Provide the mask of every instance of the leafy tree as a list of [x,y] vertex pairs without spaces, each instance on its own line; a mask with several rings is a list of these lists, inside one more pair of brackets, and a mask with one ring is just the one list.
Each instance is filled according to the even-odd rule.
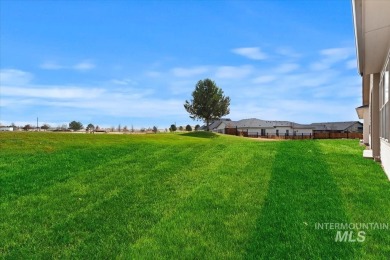
[[48,130],[50,127],[50,125],[46,124],[45,124],[41,126],[41,129]]
[[179,126],[179,130],[182,131],[184,130],[183,126]]
[[195,131],[198,131],[200,129],[200,125],[198,123],[195,127]]
[[77,131],[83,128],[83,127],[82,123],[74,121],[73,121],[69,123],[69,128],[75,131]]
[[28,124],[24,126],[23,129],[23,130],[27,131],[33,128],[30,124]]
[[121,133],[122,128],[121,130],[121,125],[119,124],[117,129],[119,133],[120,131]]
[[192,131],[192,127],[189,125],[186,126],[186,131]]
[[207,129],[209,131],[209,123],[211,119],[218,119],[230,113],[229,107],[230,103],[230,97],[224,96],[224,92],[215,83],[215,82],[209,79],[205,79],[203,80],[199,80],[195,87],[195,89],[192,94],[193,99],[189,101],[185,101],[184,107],[189,114],[191,119],[198,119],[206,121]]
[[177,129],[176,125],[174,124],[173,123],[169,129],[171,132],[175,132]]
[[95,129],[94,125],[91,123],[89,124],[88,125],[86,129],[88,131],[94,131]]
[[123,128],[123,132],[128,132],[129,131],[127,126],[124,126]]
[[155,126],[153,126],[153,130],[151,130],[155,133],[159,132],[158,131],[158,128]]

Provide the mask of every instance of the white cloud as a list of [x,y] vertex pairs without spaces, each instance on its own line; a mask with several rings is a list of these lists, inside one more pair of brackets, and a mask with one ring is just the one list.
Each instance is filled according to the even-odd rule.
[[315,62],[310,65],[310,69],[316,71],[325,70],[329,68],[330,66],[330,64],[326,62]]
[[39,87],[35,86],[21,87],[16,87],[2,86],[2,95],[5,96],[28,97],[42,98],[63,99],[72,99],[76,98],[83,99],[90,99],[95,98],[102,95],[105,91],[102,89],[84,89],[79,87],[53,86]]
[[232,49],[232,52],[236,54],[241,55],[250,59],[257,60],[263,60],[267,58],[267,56],[264,52],[263,53],[259,47],[248,47],[244,48],[240,48]]
[[316,93],[324,91],[325,86],[329,86],[331,85],[335,87],[334,89],[328,89],[329,95],[334,97],[336,92],[340,92],[340,88],[349,85],[341,79],[343,79],[342,75],[337,71],[329,70],[325,70],[320,73],[313,71],[309,71],[305,73],[285,74],[275,73],[271,71],[267,74],[265,73],[256,77],[248,82],[242,82],[240,87],[230,90],[230,92],[237,98],[244,100],[248,100],[255,99],[259,100],[270,99],[276,102],[282,98],[296,98],[304,96],[307,98],[312,98],[317,97]]
[[172,72],[174,76],[179,77],[191,77],[201,75],[207,73],[209,70],[210,69],[206,66],[197,66],[199,67],[187,68],[183,68],[177,67],[179,68],[174,68],[170,71]]
[[263,75],[265,76],[260,76],[255,78],[254,80],[253,78],[253,83],[259,83],[259,84],[272,82],[273,81],[277,79],[277,76],[273,75]]
[[284,77],[282,82],[291,86],[292,87],[304,88],[305,87],[318,87],[323,86],[323,85],[333,81],[336,80],[339,75],[339,72],[331,70],[325,70],[320,73],[316,72],[311,72],[299,74],[288,75]]
[[[18,70],[1,70],[2,79],[1,92],[1,108],[7,110],[20,111],[21,115],[26,111],[32,111],[39,107],[47,107],[43,110],[39,110],[39,115],[45,118],[64,120],[69,120],[76,115],[79,119],[95,117],[120,117],[149,118],[156,118],[170,116],[174,116],[178,118],[185,117],[186,114],[183,108],[183,99],[164,98],[160,96],[155,95],[152,89],[145,88],[139,89],[121,85],[125,83],[132,83],[130,79],[118,80],[112,80],[120,85],[116,88],[112,86],[112,81],[101,83],[99,88],[87,86],[47,85],[35,85],[30,83],[31,73]],[[20,120],[20,116],[14,120]],[[14,116],[13,117],[7,120],[13,120]],[[7,85],[2,83],[7,81]]]
[[296,52],[292,49],[288,47],[280,47],[275,50],[277,54],[278,54],[291,58],[298,58],[302,56],[301,54]]
[[123,78],[125,79],[112,79],[110,82],[117,85],[124,85],[122,86],[129,85],[138,85],[138,82],[134,80],[127,78]]
[[286,64],[282,64],[274,69],[273,71],[276,73],[287,73],[297,70],[300,66],[299,64],[293,63],[284,63]]
[[57,70],[66,69],[80,71],[85,71],[93,69],[97,66],[92,62],[88,60],[84,60],[72,65],[68,65],[70,66],[60,64],[54,61],[46,61],[40,65],[40,68],[48,70]]
[[324,49],[320,51],[321,54],[328,57],[332,59],[339,60],[343,60],[349,57],[355,53],[355,49],[353,48],[331,48],[327,49]]
[[25,84],[29,82],[33,79],[33,75],[31,73],[20,70],[12,69],[3,69],[1,70],[0,71],[0,85],[18,85]]
[[348,59],[355,54],[354,48],[330,48],[328,49],[324,49],[320,51],[322,58],[320,61],[315,62],[310,65],[310,69],[315,70],[324,70],[329,68],[334,64]]
[[257,102],[249,101],[249,102],[242,104],[232,104],[230,111],[231,111],[231,114],[226,117],[233,119],[231,120],[237,120],[251,118],[256,118],[266,120],[280,120],[281,118],[280,108],[276,108],[264,106],[264,104]]
[[94,68],[95,68],[95,64],[89,61],[85,60],[86,61],[83,61],[79,63],[72,66],[72,67],[74,70],[83,71],[90,70]]
[[346,76],[344,77],[337,77],[335,81],[329,82],[328,84],[324,84],[320,87],[315,89],[312,94],[314,98],[342,98],[361,97],[361,81],[360,77]]
[[253,79],[252,83],[260,84],[269,83],[274,81],[278,79],[282,81],[283,81],[285,77],[291,77],[288,75],[283,75],[294,71],[300,68],[300,65],[296,63],[284,63],[272,69],[260,76]]
[[169,88],[172,94],[175,95],[181,95],[181,94],[189,96],[192,92],[196,83],[196,81],[190,80],[176,80],[172,82],[171,82],[169,86]]
[[245,65],[243,66],[221,66],[216,69],[215,77],[219,78],[228,79],[238,79],[246,77],[252,73],[254,69],[253,68],[252,66]]

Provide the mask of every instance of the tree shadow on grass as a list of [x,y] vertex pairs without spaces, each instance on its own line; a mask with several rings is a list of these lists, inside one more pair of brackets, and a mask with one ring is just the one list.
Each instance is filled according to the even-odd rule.
[[183,134],[180,135],[188,137],[205,138],[209,139],[213,138],[217,138],[220,136],[217,134],[212,132],[202,131],[193,131],[195,132],[190,132]]
[[269,185],[269,191],[258,219],[247,249],[247,258],[255,259],[320,259],[324,258],[331,259],[339,258],[344,259],[355,259],[358,255],[360,243],[335,242],[337,231],[343,232],[346,230],[326,229],[319,228],[318,223],[350,223],[344,208],[340,191],[331,174],[325,158],[321,155],[321,151],[315,141],[294,142],[280,142],[276,156]]

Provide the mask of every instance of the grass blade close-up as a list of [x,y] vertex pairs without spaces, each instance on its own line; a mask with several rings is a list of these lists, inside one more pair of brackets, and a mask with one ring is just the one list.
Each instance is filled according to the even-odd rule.
[[390,233],[388,227],[390,220],[390,184],[379,164],[362,157],[362,148],[357,140],[307,140],[263,142],[251,139],[203,132],[186,134],[100,135],[41,133],[0,133],[0,256],[5,259],[76,258],[191,258],[243,259],[248,258],[302,259],[334,258],[387,259],[390,255]]

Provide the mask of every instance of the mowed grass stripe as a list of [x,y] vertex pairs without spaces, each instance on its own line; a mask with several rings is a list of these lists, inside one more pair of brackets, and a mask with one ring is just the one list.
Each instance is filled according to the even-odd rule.
[[333,178],[317,141],[299,141],[297,142],[281,142],[273,169],[268,194],[251,243],[248,249],[248,258],[273,258],[277,259],[288,258],[296,258],[311,259],[326,258],[333,254],[341,258],[354,258],[357,244],[349,243],[335,243],[335,232],[327,230],[315,230],[315,223],[350,223],[344,208],[339,189]]
[[[380,165],[372,160],[361,158],[364,147],[357,149],[359,141],[327,140],[327,142],[322,142],[318,143],[323,154],[325,156],[329,171],[338,185],[340,192],[340,197],[343,201],[344,209],[352,223],[388,223],[390,226],[390,182],[386,180],[386,177]],[[389,259],[390,255],[390,230],[376,229],[353,230],[355,238],[358,231],[365,231],[365,241],[360,244],[359,258],[364,259]]]
[[104,165],[119,156],[124,155],[136,149],[143,148],[135,146],[130,143],[129,146],[115,146],[115,150],[108,147],[97,147],[93,145],[82,149],[70,147],[59,147],[57,151],[48,153],[43,151],[33,151],[29,154],[23,154],[21,158],[16,157],[16,162],[14,162],[15,156],[11,156],[7,153],[2,159],[10,166],[0,176],[0,180],[3,187],[1,201],[7,200],[24,195],[27,195],[36,191],[40,192],[41,189],[54,184],[65,181],[73,176],[77,176],[80,172],[85,171],[92,170],[100,165]]
[[[161,154],[165,151],[168,155],[187,160],[192,158],[188,152],[193,152],[187,148],[187,153],[183,153],[182,147],[171,147],[172,151],[158,147],[152,147],[146,146],[144,150],[140,149],[137,153],[131,148],[127,157],[120,157],[105,165],[101,165],[91,170],[77,172],[77,176],[67,182],[61,182],[54,186],[45,189],[39,194],[21,198],[14,212],[8,211],[4,218],[14,223],[7,230],[8,235],[16,234],[26,240],[35,235],[30,233],[30,226],[37,232],[36,237],[42,237],[44,243],[55,242],[51,246],[62,246],[60,242],[70,243],[66,238],[77,238],[75,234],[82,234],[83,229],[87,229],[85,233],[91,236],[91,231],[95,229],[99,232],[99,225],[106,223],[104,219],[109,220],[111,215],[115,214],[115,205],[109,205],[109,202],[119,195],[128,186],[134,186],[136,203],[135,214],[142,214],[142,207],[151,202],[157,203],[159,198],[164,200],[165,196],[145,196],[149,201],[142,203],[142,193],[158,192],[153,182],[157,181],[156,178],[164,177],[167,173],[152,169],[160,167],[156,160],[162,159]],[[53,235],[59,233],[59,237],[51,237],[51,239],[40,235],[39,223],[43,226],[43,230],[47,230],[48,226],[54,225]],[[148,219],[144,214],[137,219],[146,223]],[[129,203],[121,202],[120,212],[124,206],[131,205],[131,199]],[[100,211],[107,215],[99,220],[93,220],[99,217]],[[180,169],[180,164],[177,168],[172,165],[167,170]],[[19,232],[14,232],[18,230],[26,231],[25,236]],[[46,211],[35,211],[43,206]],[[29,243],[32,248],[40,244]],[[20,210],[24,208],[29,209],[21,214]],[[66,234],[70,230],[74,230],[74,234]],[[87,216],[89,220],[78,219]],[[79,244],[83,240],[78,238]],[[139,231],[144,231],[138,226]],[[59,245],[54,241],[60,241]],[[106,208],[109,212],[104,212]]]
[[[126,258],[160,258],[165,256],[187,258],[207,258],[211,257],[224,258],[228,257],[235,258],[240,257],[243,248],[248,241],[248,230],[254,227],[256,217],[266,191],[267,181],[273,161],[273,155],[266,156],[264,152],[269,151],[268,147],[263,147],[258,143],[253,143],[250,147],[237,145],[219,146],[217,156],[223,155],[223,161],[216,158],[210,158],[207,172],[202,171],[202,163],[192,171],[193,175],[190,179],[201,179],[202,181],[196,185],[188,196],[180,201],[174,213],[169,217],[162,220],[142,238],[133,245],[120,256]],[[262,167],[253,167],[261,157],[263,162]]]
[[[109,162],[120,156],[136,152],[139,150],[143,152],[141,156],[145,156],[152,143],[154,147],[159,147],[163,149],[165,145],[171,141],[180,145],[182,145],[176,136],[163,135],[142,137],[131,135],[111,136],[113,135],[91,135],[69,134],[37,133],[4,133],[0,134],[1,150],[0,164],[2,167],[0,174],[0,183],[3,188],[0,191],[0,202],[38,191],[43,188],[56,183],[65,181],[81,171],[90,170],[100,165],[104,165]],[[45,143],[50,143],[53,149],[47,151]],[[17,142],[10,142],[9,140],[20,140]],[[194,143],[190,140],[185,141],[189,143]]]
[[[96,209],[106,208],[109,209],[116,208],[110,204],[111,200],[106,198],[102,201],[98,200],[107,185],[110,194],[118,194],[115,198],[120,197],[122,191],[116,187],[122,183],[129,183],[130,181],[127,174],[124,179],[120,179],[118,173],[121,169],[120,165],[126,165],[130,161],[134,161],[143,166],[140,176],[145,176],[137,182],[143,191],[156,193],[161,188],[155,183],[151,183],[154,179],[147,173],[156,173],[157,176],[165,176],[169,172],[182,172],[182,166],[188,166],[193,167],[188,164],[188,158],[192,158],[191,154],[185,153],[179,150],[186,149],[192,154],[195,150],[198,155],[195,163],[200,166],[210,163],[216,160],[214,156],[221,153],[221,146],[212,146],[202,155],[201,150],[197,151],[196,146],[194,150],[180,146],[175,148],[170,154],[169,149],[162,150],[160,146],[153,156],[141,156],[134,154],[123,160],[118,160],[114,163],[106,164],[100,171],[94,168],[93,171],[79,172],[75,180],[58,184],[59,188],[49,189],[49,192],[44,192],[35,198],[31,197],[26,200],[26,204],[34,205],[34,201],[39,204],[43,205],[47,208],[47,212],[41,210],[39,214],[28,215],[32,212],[26,212],[25,215],[36,220],[43,218],[48,220],[50,225],[50,221],[57,219],[58,223],[54,227],[60,227],[52,234],[62,234],[58,237],[53,237],[47,241],[63,240],[65,244],[70,242],[69,237],[82,243],[83,239],[79,238],[73,233],[66,234],[65,230],[73,229],[80,233],[85,227],[92,226],[86,232],[91,232],[94,228],[98,228],[99,223],[103,223],[103,218],[98,221],[93,221]],[[148,195],[149,200],[139,207],[134,209],[135,214],[141,214],[137,220],[145,223],[151,216],[142,215],[142,207],[147,206],[152,202],[160,208],[163,206],[161,200],[169,200],[169,194],[163,194],[157,193],[155,197]],[[169,163],[163,168],[161,163],[153,169],[150,168],[156,160],[161,160],[164,153],[174,161]],[[81,219],[72,220],[74,215],[76,216],[83,215],[88,216],[89,220],[86,222]],[[29,223],[37,228],[37,223],[32,223],[25,219],[21,220],[20,217],[15,219],[16,222]],[[80,190],[90,196],[89,200],[83,196],[78,197],[77,190]],[[99,188],[87,191],[87,185],[84,183],[92,182],[89,186],[94,185]],[[139,226],[139,222],[136,230],[142,233],[144,231]],[[81,248],[75,248],[80,252],[84,252],[92,253],[88,250],[78,250]],[[55,197],[56,199],[52,200],[51,206],[47,199]],[[182,190],[186,183],[180,183],[179,186]],[[34,234],[28,234],[24,238],[28,240],[31,235],[34,236]],[[63,216],[67,212],[71,212],[70,217]],[[110,183],[109,175],[114,175],[111,182],[115,183]],[[40,208],[40,205],[36,205],[30,209]],[[149,147],[148,154],[153,154],[153,152]],[[39,249],[39,244],[32,243],[31,247],[36,245]],[[93,244],[92,250],[96,250],[96,244]],[[112,173],[108,174],[107,169],[112,169]],[[82,202],[87,203],[87,206],[81,206]],[[86,176],[87,180],[83,182],[83,176]],[[123,206],[124,200],[118,202]],[[110,212],[107,212],[107,221],[110,214]],[[9,230],[9,233],[19,233]],[[112,253],[112,248],[106,251]],[[142,201],[138,196],[137,202]],[[183,176],[187,176],[186,172],[183,172]],[[178,158],[181,164],[176,163]],[[78,205],[81,210],[76,210]],[[39,231],[36,237],[40,237]],[[57,204],[60,208],[55,209]],[[166,208],[171,209],[172,205]],[[132,164],[131,169],[135,169]],[[57,193],[61,196],[56,197]],[[203,181],[201,178],[197,181]],[[67,196],[71,193],[73,196]],[[12,213],[10,219],[13,219]],[[115,228],[111,227],[113,232]],[[190,182],[192,178],[188,178]],[[134,211],[133,213],[128,215],[134,215]],[[194,144],[191,144],[193,149]],[[150,160],[151,157],[155,160]],[[77,201],[79,198],[82,201]],[[74,204],[74,199],[77,202]],[[135,172],[130,175],[133,176]],[[187,167],[187,173],[189,172]],[[92,223],[90,226],[88,223]],[[28,228],[24,230],[30,230]],[[40,230],[38,227],[36,230]],[[47,203],[50,205],[45,205]]]

